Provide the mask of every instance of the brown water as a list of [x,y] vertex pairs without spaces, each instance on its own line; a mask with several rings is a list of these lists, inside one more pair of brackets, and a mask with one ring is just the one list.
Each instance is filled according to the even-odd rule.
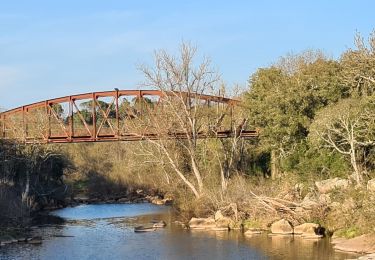
[[[64,222],[57,225],[55,221],[49,220],[44,224],[33,229],[34,235],[42,235],[44,239],[42,245],[20,244],[15,244],[0,248],[0,259],[150,259],[350,259],[356,256],[335,252],[327,239],[317,240],[305,240],[299,237],[256,235],[252,237],[246,237],[239,231],[224,232],[220,231],[193,231],[185,230],[174,224],[175,216],[168,207],[149,204],[108,204],[106,205],[85,205],[55,211],[51,214],[64,218]],[[154,232],[142,233],[134,233],[134,226],[150,223],[150,221],[163,220],[168,223],[167,227]]]

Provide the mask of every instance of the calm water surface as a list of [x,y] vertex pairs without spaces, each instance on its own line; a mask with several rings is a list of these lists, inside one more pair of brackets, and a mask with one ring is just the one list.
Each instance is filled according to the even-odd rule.
[[[297,237],[270,237],[266,235],[255,235],[249,238],[244,236],[241,232],[205,231],[194,231],[184,230],[173,224],[175,217],[173,213],[168,207],[149,204],[105,204],[101,205],[86,205],[54,211],[50,214],[61,217],[66,221],[56,224],[51,220],[33,229],[33,235],[41,235],[44,239],[43,244],[39,245],[23,244],[15,244],[0,248],[0,259],[120,259],[254,259],[349,259],[355,257],[352,255],[335,253],[327,239],[317,241],[307,240]],[[142,233],[134,233],[134,227],[140,225],[149,223],[158,220],[163,220],[167,222],[167,227],[154,232]]]

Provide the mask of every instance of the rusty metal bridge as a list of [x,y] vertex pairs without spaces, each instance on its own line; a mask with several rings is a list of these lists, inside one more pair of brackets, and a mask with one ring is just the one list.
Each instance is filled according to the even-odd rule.
[[[167,92],[156,90],[116,90],[112,91],[95,92],[55,98],[19,107],[0,113],[0,139],[16,140],[25,143],[62,143],[108,141],[131,141],[162,138],[160,134],[147,127],[142,129],[131,127],[138,124],[142,118],[154,116],[152,112],[163,106],[164,98],[181,98],[187,103],[202,106],[208,114],[216,116],[216,124],[213,132],[208,125],[197,132],[198,138],[225,138],[236,136],[243,138],[254,138],[258,136],[257,130],[247,130],[243,125],[239,127],[233,119],[234,110],[238,107],[240,101],[219,96],[182,92]],[[187,138],[188,133],[178,128],[165,134],[163,138],[180,139]],[[243,119],[242,124],[246,123]]]

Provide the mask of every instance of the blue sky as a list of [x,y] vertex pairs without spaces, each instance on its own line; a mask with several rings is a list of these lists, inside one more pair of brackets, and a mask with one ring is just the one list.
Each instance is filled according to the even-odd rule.
[[10,1],[0,0],[0,107],[9,108],[41,100],[65,95],[104,90],[110,90],[116,87],[123,89],[136,89],[142,80],[142,76],[136,69],[140,63],[152,64],[153,50],[162,48],[175,52],[182,40],[189,41],[198,46],[200,53],[211,57],[214,65],[221,73],[224,81],[230,86],[237,84],[246,85],[248,78],[257,68],[267,66],[289,52],[296,53],[306,49],[323,49],[329,56],[336,57],[347,48],[353,46],[353,38],[357,30],[366,36],[375,28],[375,1],[326,0],[306,1],[218,1],[172,1],[80,0],[48,1],[26,0]]

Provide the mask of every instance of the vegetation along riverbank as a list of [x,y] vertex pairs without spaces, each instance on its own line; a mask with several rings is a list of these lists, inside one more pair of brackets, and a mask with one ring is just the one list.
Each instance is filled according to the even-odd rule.
[[[164,92],[175,91],[231,96],[242,101],[241,106],[232,111],[232,137],[225,139],[215,138],[221,118],[219,106],[202,106],[198,100],[192,102],[177,95],[164,98],[162,113],[153,112],[152,116],[136,118],[140,104],[156,105],[152,100],[134,100],[122,108],[125,114],[132,114],[136,123],[127,125],[131,131],[140,133],[142,129],[152,129],[160,138],[175,129],[187,134],[185,139],[146,139],[138,142],[94,143],[58,145],[27,145],[6,141],[0,143],[1,188],[0,193],[0,224],[3,231],[7,226],[28,227],[33,212],[53,206],[67,206],[75,197],[94,202],[142,199],[148,195],[158,196],[166,202],[172,201],[182,220],[192,228],[207,229],[243,229],[250,236],[266,230],[274,234],[296,234],[311,240],[333,235],[336,249],[368,253],[375,253],[375,47],[375,35],[371,34],[367,39],[356,35],[356,49],[348,49],[337,59],[329,58],[322,51],[310,50],[297,54],[288,54],[268,67],[260,68],[249,78],[248,85],[244,90],[226,86],[207,60],[197,61],[196,48],[188,44],[182,44],[179,55],[174,56],[164,51],[155,53],[155,66],[140,66],[140,70],[145,76],[144,85]],[[238,134],[244,129],[244,124],[259,130],[259,138],[251,140],[241,139]],[[197,134],[204,129],[212,133],[211,138],[199,139]],[[107,108],[111,105],[102,103]]]

